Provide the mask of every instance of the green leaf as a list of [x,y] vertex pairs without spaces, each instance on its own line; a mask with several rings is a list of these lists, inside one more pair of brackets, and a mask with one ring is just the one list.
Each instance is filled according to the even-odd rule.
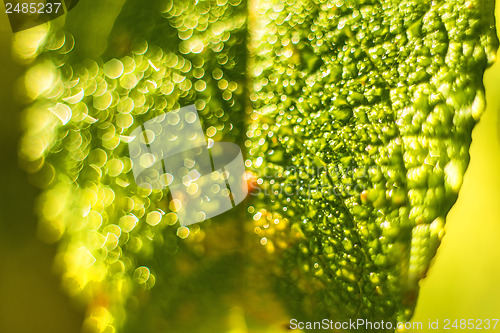
[[[277,284],[291,311],[304,319],[332,318],[341,322],[352,318],[365,318],[374,321],[406,321],[411,318],[417,298],[420,279],[424,278],[444,234],[445,216],[456,200],[468,162],[472,129],[484,108],[483,72],[493,61],[497,45],[493,23],[493,1],[307,1],[301,2],[257,1],[252,48],[256,58],[253,70],[255,76],[251,98],[255,106],[249,133],[252,143],[249,152],[254,162],[255,172],[262,181],[263,192],[273,194],[260,196],[258,217],[279,213],[287,224],[299,231],[294,244],[287,240],[289,234],[268,232],[267,243],[287,241],[280,249],[276,265]],[[278,151],[283,158],[272,158]]]

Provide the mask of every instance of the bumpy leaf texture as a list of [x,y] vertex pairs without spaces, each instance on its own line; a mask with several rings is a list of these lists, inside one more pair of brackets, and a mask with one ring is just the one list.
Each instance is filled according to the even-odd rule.
[[[493,60],[497,44],[493,21],[493,1],[359,1],[340,0],[336,1],[257,1],[254,20],[252,48],[256,58],[250,73],[255,77],[251,97],[255,107],[248,135],[251,141],[249,153],[262,183],[261,196],[265,203],[255,214],[256,219],[273,220],[278,212],[295,230],[295,242],[282,244],[276,274],[280,279],[278,284],[292,311],[305,318],[333,318],[340,320],[363,318],[374,320],[406,321],[411,318],[417,298],[419,280],[424,278],[444,234],[445,217],[456,200],[468,162],[472,129],[484,108],[483,72]],[[268,244],[292,237],[288,232],[261,231]]]
[[[355,317],[395,321],[409,319],[415,304],[419,281],[425,274],[442,237],[445,216],[455,200],[467,165],[471,130],[484,107],[482,77],[497,48],[493,20],[493,1],[252,1],[248,4],[239,0],[161,1],[115,0],[82,2],[66,16],[66,23],[19,33],[14,45],[19,57],[31,63],[25,77],[27,96],[32,102],[25,114],[26,132],[20,147],[24,163],[44,190],[40,198],[41,236],[61,244],[57,260],[68,292],[89,305],[85,327],[96,332],[129,331],[215,332],[232,328],[219,314],[241,303],[241,281],[245,279],[243,261],[245,233],[269,253],[266,259],[245,258],[257,265],[253,272],[270,270],[292,317],[344,320]],[[217,141],[232,141],[248,147],[248,165],[257,174],[258,198],[248,209],[254,220],[243,225],[240,211],[216,221],[180,228],[168,191],[138,189],[133,180],[127,146],[130,131],[145,120],[189,104],[197,106],[207,137]]]

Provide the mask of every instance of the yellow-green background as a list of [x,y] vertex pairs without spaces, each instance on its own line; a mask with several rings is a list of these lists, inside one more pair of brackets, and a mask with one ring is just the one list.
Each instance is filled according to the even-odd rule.
[[[472,136],[473,140],[470,151],[471,159],[458,199],[447,218],[446,233],[437,255],[426,279],[421,282],[421,292],[413,321],[420,321],[427,324],[429,320],[460,319],[500,318],[500,60],[487,70],[484,81],[486,89],[487,107],[478,125],[474,128]],[[496,1],[497,35],[500,27],[500,1]],[[469,330],[451,330],[451,332],[468,332]],[[500,333],[500,320],[495,331]],[[447,332],[440,329],[439,332]]]
[[[411,332],[431,332],[426,328],[429,320],[460,319],[500,318],[500,63],[496,63],[485,75],[486,92],[488,104],[479,124],[474,129],[471,150],[471,159],[458,200],[448,216],[446,228],[447,233],[427,278],[421,282],[421,292],[414,320],[424,322],[424,329]],[[33,212],[37,191],[17,164],[17,144],[21,134],[20,119],[21,106],[15,100],[15,84],[23,69],[12,61],[9,47],[12,36],[7,17],[0,6],[0,105],[0,311],[0,333],[79,333],[84,312],[62,292],[57,275],[52,270],[52,262],[56,246],[43,244],[36,237],[36,218]],[[500,1],[497,1],[497,16],[500,16]],[[500,332],[500,322],[495,331]],[[440,329],[436,332],[446,332]]]

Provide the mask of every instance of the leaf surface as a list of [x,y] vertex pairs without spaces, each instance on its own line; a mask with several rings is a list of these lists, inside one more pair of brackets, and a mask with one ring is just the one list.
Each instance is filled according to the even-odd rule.
[[[425,275],[443,236],[446,215],[456,200],[468,162],[472,129],[484,108],[483,72],[493,60],[497,43],[493,22],[492,1],[349,1],[307,1],[299,2],[257,1],[252,48],[255,55],[254,80],[251,98],[255,106],[249,133],[252,143],[250,150],[255,170],[263,184],[260,196],[265,204],[259,206],[257,218],[274,220],[276,213],[295,231],[295,244],[283,244],[276,274],[279,278],[282,292],[293,312],[306,318],[330,318],[343,321],[352,318],[365,318],[373,320],[406,321],[411,318],[418,295],[418,283]],[[268,244],[284,242],[291,234],[272,230],[263,233]]]

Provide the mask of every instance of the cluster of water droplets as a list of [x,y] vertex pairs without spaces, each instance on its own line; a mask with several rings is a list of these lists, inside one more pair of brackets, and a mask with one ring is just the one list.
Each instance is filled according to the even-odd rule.
[[[137,290],[151,289],[156,283],[155,267],[151,266],[155,254],[170,257],[186,245],[194,255],[188,261],[205,252],[205,232],[198,226],[180,227],[175,206],[167,189],[159,190],[137,187],[134,181],[127,145],[133,139],[129,133],[146,120],[193,103],[201,116],[208,140],[218,141],[225,135],[235,140],[238,130],[230,116],[242,111],[241,64],[237,63],[233,46],[242,43],[241,33],[232,33],[243,28],[245,17],[237,13],[238,3],[222,1],[178,2],[166,1],[161,13],[178,34],[170,48],[156,46],[144,40],[134,44],[130,52],[119,58],[72,61],[69,55],[78,41],[68,31],[53,29],[46,25],[19,34],[13,44],[17,57],[29,64],[21,90],[29,103],[24,116],[25,131],[20,148],[23,164],[43,191],[39,199],[40,236],[47,241],[60,241],[57,263],[62,273],[64,287],[69,293],[89,304],[86,326],[92,331],[113,332],[122,325],[126,317],[126,302],[138,303]],[[242,123],[239,116],[235,123]]]

